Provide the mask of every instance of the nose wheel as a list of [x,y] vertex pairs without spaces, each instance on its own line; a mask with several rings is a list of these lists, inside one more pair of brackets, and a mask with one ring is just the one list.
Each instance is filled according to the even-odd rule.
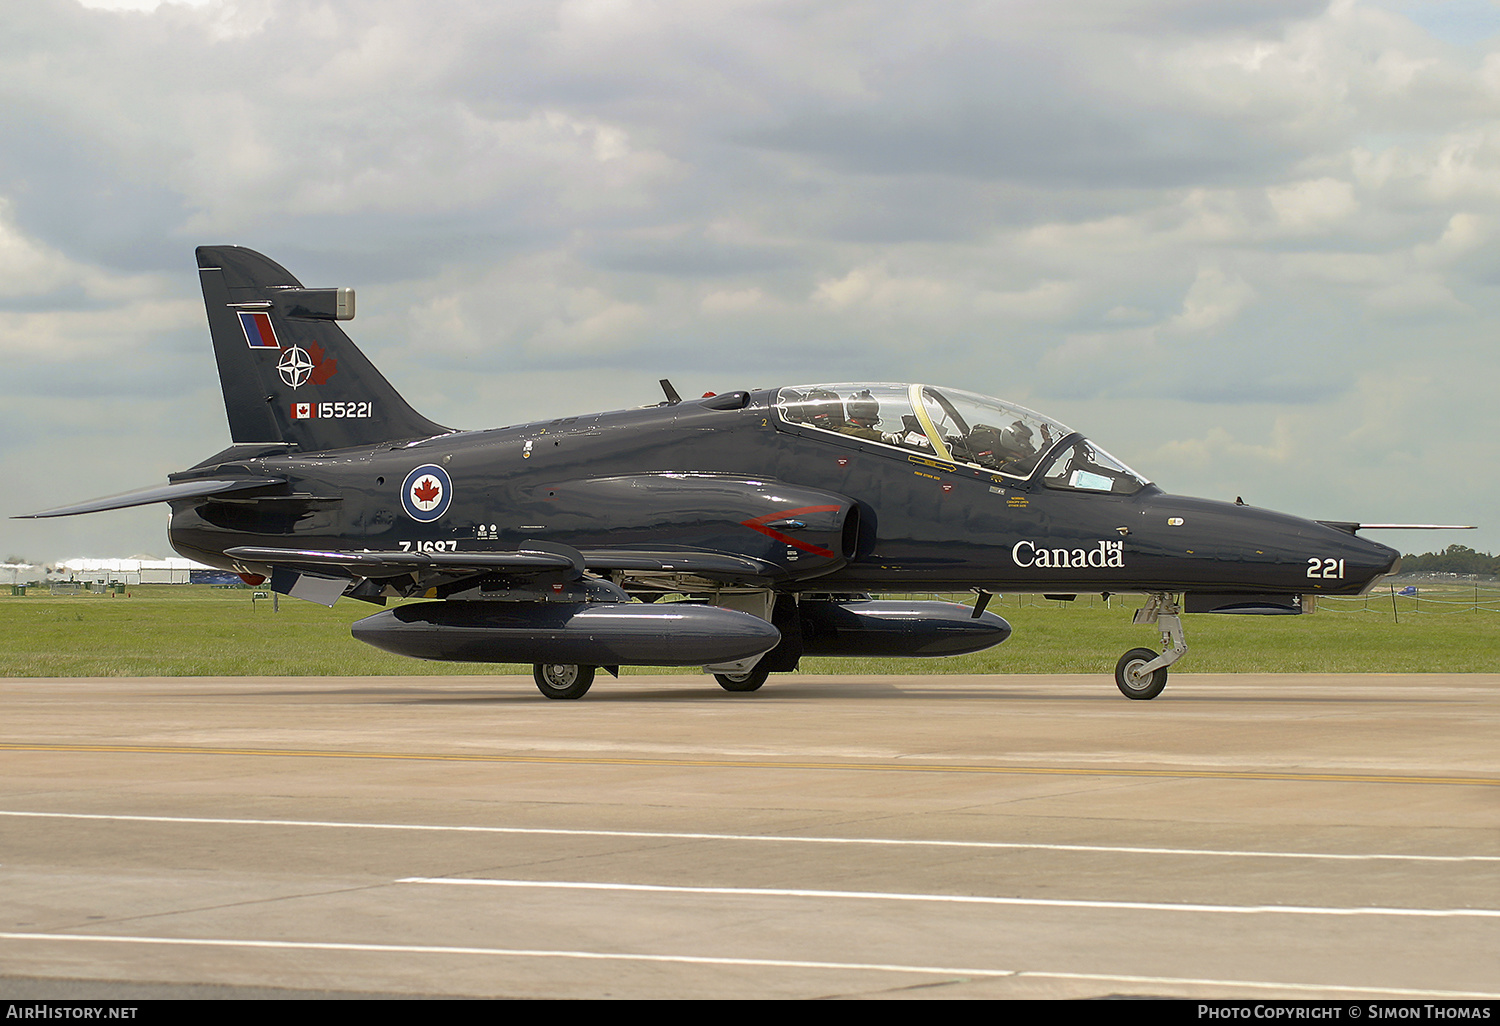
[[1186,654],[1187,650],[1179,615],[1180,611],[1172,594],[1156,593],[1149,597],[1147,605],[1135,612],[1133,622],[1137,624],[1155,624],[1160,630],[1164,652],[1158,653],[1148,648],[1136,648],[1125,653],[1116,664],[1116,685],[1124,696],[1133,700],[1149,700],[1158,696],[1166,686],[1169,666]]
[[1158,653],[1150,649],[1138,648],[1126,652],[1117,663],[1115,674],[1118,688],[1125,697],[1135,700],[1148,700],[1156,697],[1165,688],[1168,674],[1165,666],[1148,672],[1143,669],[1158,658]]

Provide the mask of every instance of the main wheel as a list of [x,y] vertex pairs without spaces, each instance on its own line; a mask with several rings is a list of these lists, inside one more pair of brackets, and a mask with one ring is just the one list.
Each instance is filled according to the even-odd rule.
[[1115,673],[1118,689],[1128,698],[1135,700],[1149,700],[1159,695],[1165,687],[1168,674],[1164,666],[1145,676],[1139,676],[1140,669],[1158,657],[1159,653],[1144,647],[1127,651],[1118,661]]
[[577,699],[586,694],[594,681],[596,668],[592,666],[582,666],[574,664],[540,664],[534,664],[534,680],[541,693],[549,699]]
[[744,673],[714,674],[716,680],[723,689],[730,692],[752,692],[758,690],[768,679],[770,671],[759,666]]

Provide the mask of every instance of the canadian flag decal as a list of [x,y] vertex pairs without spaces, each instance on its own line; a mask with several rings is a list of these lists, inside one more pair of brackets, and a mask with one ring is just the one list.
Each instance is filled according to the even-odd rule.
[[293,419],[312,419],[317,417],[317,404],[309,402],[296,402],[291,404],[291,415]]

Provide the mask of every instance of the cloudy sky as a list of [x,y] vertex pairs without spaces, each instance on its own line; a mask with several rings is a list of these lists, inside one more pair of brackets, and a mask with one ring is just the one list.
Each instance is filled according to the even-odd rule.
[[[1486,0],[531,0],[29,0],[0,7],[0,441],[6,515],[150,485],[218,450],[228,439],[195,271],[196,244],[242,244],[265,252],[313,287],[355,286],[361,312],[349,332],[419,410],[441,423],[477,428],[654,402],[665,375],[685,394],[821,380],[923,380],[1011,398],[1081,430],[1165,489],[1329,519],[1480,524],[1479,531],[1374,535],[1413,552],[1458,543],[1500,550],[1500,8]],[[168,555],[164,506],[45,522],[0,520],[0,557]]]

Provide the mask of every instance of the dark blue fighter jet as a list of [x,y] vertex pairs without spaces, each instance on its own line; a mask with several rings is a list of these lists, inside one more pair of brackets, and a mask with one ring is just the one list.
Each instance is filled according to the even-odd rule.
[[[1134,622],[1156,626],[1163,644],[1124,653],[1115,671],[1119,690],[1130,699],[1153,699],[1165,686],[1168,667],[1186,652],[1180,613],[1296,613],[1310,610],[1317,596],[1358,594],[1398,565],[1398,552],[1356,535],[1359,523],[1311,521],[1247,506],[1165,494],[1083,435],[1031,410],[971,392],[922,384],[836,382],[728,392],[685,401],[663,380],[666,400],[650,406],[480,431],[451,431],[414,411],[337,325],[355,315],[352,289],[307,289],[275,262],[242,247],[198,248],[201,282],[233,443],[159,487],[34,514],[60,516],[160,502],[171,504],[170,543],[181,555],[239,573],[246,581],[317,602],[409,600],[354,623],[353,636],[385,650],[431,660],[532,663],[539,690],[550,698],[580,698],[601,666],[702,665],[729,691],[751,691],[810,655],[948,655],[976,651],[1006,640],[1011,626],[984,608],[994,592],[1141,593],[1149,597]],[[972,606],[870,596],[959,591],[978,594]]]

